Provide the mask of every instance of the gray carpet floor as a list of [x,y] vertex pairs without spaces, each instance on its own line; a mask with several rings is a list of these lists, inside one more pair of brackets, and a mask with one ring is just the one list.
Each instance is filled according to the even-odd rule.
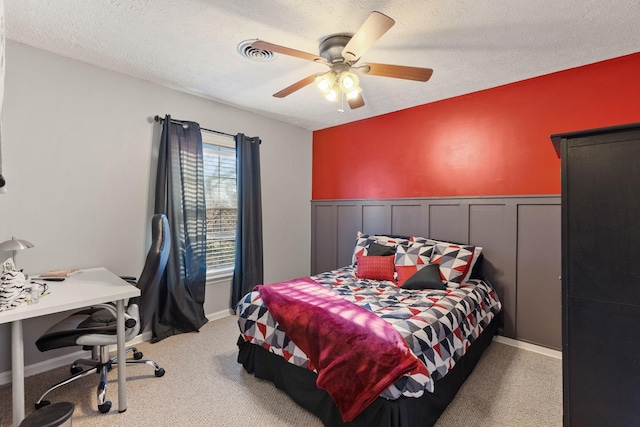
[[[138,345],[139,350],[166,369],[166,376],[156,379],[150,366],[128,366],[127,398],[128,408],[125,413],[117,413],[117,376],[115,368],[109,375],[108,397],[113,403],[113,409],[107,414],[97,413],[95,393],[98,376],[91,376],[55,390],[48,396],[52,402],[69,401],[75,403],[76,407],[72,420],[74,426],[211,426],[230,427],[252,425],[280,427],[299,426],[318,427],[322,425],[316,417],[298,406],[285,394],[270,383],[246,373],[236,361],[238,332],[235,316],[231,316],[208,323],[197,333],[179,335],[155,344],[145,343]],[[562,426],[562,377],[560,360],[499,343],[493,342],[459,392],[437,423],[437,427],[478,426]],[[33,411],[33,404],[44,388],[67,376],[68,368],[63,367],[25,379],[27,415]],[[11,386],[0,386],[0,427],[11,427]]]

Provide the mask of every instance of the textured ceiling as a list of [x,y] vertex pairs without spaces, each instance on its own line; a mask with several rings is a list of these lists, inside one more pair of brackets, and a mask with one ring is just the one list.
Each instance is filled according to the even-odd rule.
[[[389,0],[383,1],[283,0],[4,0],[7,38],[68,57],[232,105],[312,130],[333,126],[524,79],[640,51],[640,7],[637,0],[467,0]],[[374,9],[395,19],[396,24],[362,56],[362,61],[434,68],[433,78],[425,83],[373,76],[361,77],[365,107],[338,113],[336,104],[326,101],[312,84],[283,99],[273,98],[272,94],[309,75],[327,70],[323,65],[283,55],[270,62],[256,62],[240,56],[236,47],[241,41],[255,38],[315,54],[322,39],[333,33],[354,33]]]

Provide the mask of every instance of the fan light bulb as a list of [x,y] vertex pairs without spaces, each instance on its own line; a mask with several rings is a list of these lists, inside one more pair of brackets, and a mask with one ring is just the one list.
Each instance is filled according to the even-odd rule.
[[350,100],[357,98],[362,90],[360,87],[357,87],[357,88],[346,93],[345,94],[347,99]]
[[337,101],[339,96],[340,90],[338,85],[334,84],[330,89],[328,93],[325,94],[326,99],[332,102],[333,102]]
[[336,80],[336,76],[331,72],[316,77],[315,80],[316,85],[321,92],[327,96],[329,95],[334,85]]
[[339,79],[341,90],[346,94],[347,94],[357,89],[359,84],[359,77],[354,74],[347,71],[343,71],[340,75]]

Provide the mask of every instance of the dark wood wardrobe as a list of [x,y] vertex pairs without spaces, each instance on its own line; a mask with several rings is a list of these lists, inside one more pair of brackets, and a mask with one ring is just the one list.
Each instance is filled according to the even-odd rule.
[[551,138],[561,158],[562,201],[561,210],[562,221],[563,391],[564,425],[584,427],[593,426],[640,426],[640,123],[554,135]]

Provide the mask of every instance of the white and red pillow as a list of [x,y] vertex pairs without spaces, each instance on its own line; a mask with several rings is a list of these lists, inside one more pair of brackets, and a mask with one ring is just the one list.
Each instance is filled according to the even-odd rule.
[[446,243],[437,243],[434,247],[430,262],[439,266],[441,276],[447,287],[454,288],[458,288],[465,280],[470,270],[474,256],[475,247],[466,245],[458,245]]
[[[472,246],[470,245],[459,245],[455,243],[448,242],[431,239],[423,237],[411,236],[409,239],[410,244],[415,245],[427,245],[432,246],[438,244],[450,245],[467,246]],[[467,282],[470,278],[472,274],[473,269],[480,256],[482,252],[483,248],[479,246],[474,246],[473,257],[470,264],[466,274],[460,283],[463,284]]]
[[370,244],[375,242],[382,245],[391,246],[395,246],[401,244],[408,244],[408,239],[401,238],[383,235],[369,235],[358,231],[356,243],[352,257],[352,264],[357,264],[357,257],[367,255],[367,249]]

